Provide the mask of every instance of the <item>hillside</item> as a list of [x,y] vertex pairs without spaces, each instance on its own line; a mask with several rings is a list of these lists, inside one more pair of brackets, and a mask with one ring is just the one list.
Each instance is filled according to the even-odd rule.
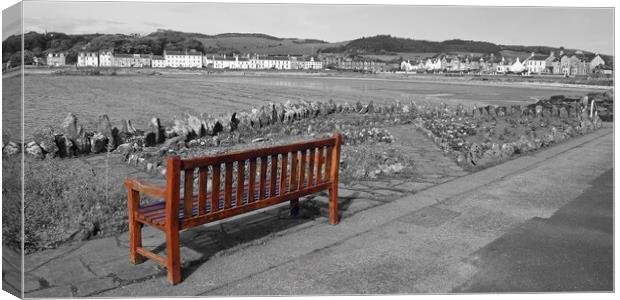
[[[389,35],[379,35],[371,37],[364,37],[350,41],[331,43],[316,39],[282,38],[259,33],[227,33],[211,35],[159,29],[145,36],[118,34],[82,34],[72,35],[55,32],[45,34],[34,32],[24,34],[25,56],[26,65],[32,61],[32,56],[44,56],[49,52],[67,52],[67,63],[75,63],[80,51],[96,51],[102,49],[112,49],[117,53],[150,53],[161,55],[164,49],[195,49],[204,53],[246,53],[292,55],[315,55],[319,53],[331,53],[343,56],[355,56],[392,62],[415,57],[432,57],[440,54],[481,55],[488,55],[492,53],[497,57],[503,56],[507,58],[526,57],[532,52],[547,54],[551,51],[573,53],[578,50],[539,46],[497,45],[489,42],[454,39],[440,42],[393,37]],[[12,36],[3,41],[3,62],[11,60],[13,65],[18,65],[20,61],[20,40],[18,36]],[[607,61],[612,61],[614,57],[602,56]],[[594,55],[589,52],[583,51],[587,55]]]
[[[471,54],[478,55],[488,55],[492,53],[497,57],[504,57],[508,59],[514,59],[518,57],[522,59],[528,57],[533,52],[546,55],[553,51],[557,54],[562,50],[566,53],[571,54],[581,50],[575,49],[568,49],[543,46],[499,45],[493,43],[480,41],[472,41],[456,39],[438,42],[432,41],[393,37],[389,35],[379,35],[371,37],[363,37],[335,47],[325,47],[320,49],[319,52],[326,53],[339,53],[345,55],[353,55],[365,57],[380,57],[386,61],[400,58],[427,57],[442,54],[465,55]],[[613,56],[601,55],[605,61],[613,61]],[[585,56],[593,56],[594,52],[582,51]]]

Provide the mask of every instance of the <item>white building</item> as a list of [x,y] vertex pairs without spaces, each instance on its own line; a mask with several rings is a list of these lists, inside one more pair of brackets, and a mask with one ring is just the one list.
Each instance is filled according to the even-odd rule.
[[96,67],[99,65],[98,54],[97,52],[81,52],[78,54],[77,65],[77,66],[84,67]]
[[537,73],[539,74],[545,72],[547,66],[546,64],[547,56],[540,55],[536,55],[533,51],[531,55],[531,56],[527,58],[524,62],[526,68],[529,73]]
[[165,56],[153,55],[151,61],[151,67],[154,68],[165,68],[166,66],[166,61],[164,57]]
[[188,51],[178,51],[164,50],[164,59],[167,67],[182,68],[202,68],[203,62],[202,53],[194,50]]
[[433,59],[429,58],[426,62],[424,68],[429,71],[440,70],[442,69],[441,61],[439,58]]
[[104,67],[111,67],[112,65],[113,52],[110,50],[101,50],[99,53],[99,66]]
[[518,56],[516,60],[511,66],[510,64],[509,70],[514,73],[521,73],[526,70],[526,68],[525,66],[520,60]]

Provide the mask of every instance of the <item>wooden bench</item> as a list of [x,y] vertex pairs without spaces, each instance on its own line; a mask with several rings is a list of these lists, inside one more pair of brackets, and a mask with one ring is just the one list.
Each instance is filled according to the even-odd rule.
[[[325,190],[329,190],[329,224],[338,224],[338,174],[340,155],[341,137],[340,133],[334,133],[333,137],[298,143],[258,149],[254,149],[207,157],[183,159],[176,156],[167,158],[166,187],[150,185],[136,179],[128,179],[124,182],[129,192],[128,206],[130,245],[130,259],[133,264],[138,264],[146,258],[152,259],[168,269],[168,279],[173,285],[181,281],[179,231],[259,209],[286,201],[290,201],[291,214],[296,214],[298,210],[298,198]],[[166,233],[167,257],[160,256],[142,247],[141,230],[144,224],[160,229]],[[140,204],[140,193],[165,200],[142,206]],[[194,177],[198,176],[197,187],[194,187]],[[210,192],[207,186],[210,180],[211,186]]]

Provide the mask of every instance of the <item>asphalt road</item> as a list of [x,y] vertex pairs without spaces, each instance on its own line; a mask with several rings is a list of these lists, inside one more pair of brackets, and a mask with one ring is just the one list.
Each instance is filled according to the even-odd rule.
[[593,185],[575,199],[562,207],[549,218],[533,218],[502,236],[478,251],[480,269],[470,282],[454,290],[456,292],[549,292],[572,291],[613,291],[613,168],[589,183]]

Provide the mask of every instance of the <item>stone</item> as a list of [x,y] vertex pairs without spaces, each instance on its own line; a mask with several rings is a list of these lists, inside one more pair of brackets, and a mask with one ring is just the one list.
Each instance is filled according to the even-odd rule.
[[74,140],[79,134],[82,130],[82,128],[79,124],[76,115],[69,113],[62,123],[61,125],[62,133],[69,139]]
[[[184,120],[175,119],[174,121],[174,125],[172,128],[176,136],[181,136],[187,139],[190,135],[190,128],[189,128]],[[158,143],[160,143],[164,141],[160,142],[158,139]]]
[[166,140],[162,146],[162,148],[171,149],[179,149],[180,147],[179,143],[183,143],[184,145],[185,137],[183,136],[176,136]]
[[472,117],[477,120],[479,120],[481,116],[480,111],[474,104],[474,106],[472,110]]
[[504,143],[501,147],[501,157],[505,159],[510,157],[514,154],[515,150],[515,148],[513,144],[511,143]]
[[587,95],[586,95],[582,97],[581,101],[581,105],[584,107],[588,107],[589,103],[589,99]]
[[157,143],[157,138],[156,133],[152,132],[147,132],[145,136],[144,143],[145,146],[147,147],[151,147],[156,145]]
[[12,141],[10,141],[6,143],[6,144],[3,148],[3,154],[9,156],[14,155],[20,152],[20,148],[18,144]]
[[[237,130],[239,125],[242,122],[236,117],[237,115],[236,111],[235,113],[232,114],[230,118],[230,129],[231,131],[235,131]],[[274,108],[275,117],[273,120],[273,122],[277,121],[277,112],[275,109],[275,105]]]
[[73,147],[74,147],[73,143],[70,139],[63,135],[58,135],[55,137],[56,143],[59,149],[58,154],[61,157],[70,157],[74,156],[74,154]]
[[30,155],[36,158],[42,159],[44,156],[43,151],[39,145],[33,141],[27,143],[24,150],[25,150],[25,153]]
[[158,143],[163,143],[165,139],[165,131],[161,124],[160,119],[155,117],[153,118],[152,118],[149,124],[149,128],[148,130],[149,132],[153,132],[155,135],[155,143],[160,144]]
[[487,109],[489,113],[489,116],[493,117],[497,117],[496,107],[494,106],[487,106]]
[[36,129],[33,133],[33,138],[36,143],[42,148],[42,150],[52,157],[54,157],[59,150],[57,145],[55,141],[55,134],[53,128],[50,126],[46,126]]
[[543,112],[543,107],[540,105],[536,105],[535,108],[535,116],[537,117],[541,117]]
[[559,115],[559,110],[557,106],[556,105],[552,105],[551,110],[551,116],[554,117],[558,117]]
[[125,143],[120,145],[112,152],[121,154],[126,155],[132,150],[133,150],[133,146],[129,143]]
[[92,136],[90,140],[91,144],[91,152],[94,153],[101,153],[106,151],[107,149],[108,144],[109,140],[108,137],[99,132],[95,132],[93,136]]
[[561,107],[559,110],[558,114],[561,119],[568,119],[569,116],[568,111],[565,107]]
[[74,140],[75,150],[79,153],[86,154],[90,153],[91,147],[90,140],[92,133],[88,133],[84,131],[82,131],[78,137]]
[[188,115],[187,120],[187,125],[191,131],[190,130],[190,135],[194,137],[201,137],[205,135],[205,129],[203,128],[202,121],[197,117],[193,115]]
[[137,131],[130,120],[122,120],[122,127],[121,132],[133,134],[136,134]]

